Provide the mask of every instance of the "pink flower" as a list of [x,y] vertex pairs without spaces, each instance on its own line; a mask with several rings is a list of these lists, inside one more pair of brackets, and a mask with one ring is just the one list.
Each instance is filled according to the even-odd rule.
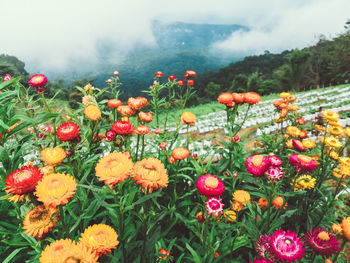
[[291,155],[289,159],[290,163],[293,165],[294,169],[298,172],[310,172],[316,169],[317,168],[317,164],[315,160],[308,156],[299,154],[295,154],[297,155]]
[[275,257],[284,262],[285,261],[291,262],[298,261],[304,256],[304,252],[305,248],[303,247],[304,243],[303,243],[301,238],[298,237],[296,233],[288,230],[286,231],[282,230],[277,231],[273,231],[273,235],[271,239],[271,251]]
[[269,158],[265,156],[261,155],[252,155],[246,159],[245,165],[248,172],[254,176],[258,177],[262,176],[265,171],[266,171],[270,164]]
[[155,134],[159,134],[163,132],[162,131],[160,128],[156,128],[154,131]]
[[6,74],[1,78],[3,79],[2,82],[4,82],[10,80],[11,80],[12,77],[10,76],[12,75]]
[[203,175],[199,177],[196,183],[197,189],[199,193],[199,194],[203,195],[207,197],[214,197],[222,195],[224,192],[224,185],[221,179],[213,175],[207,174],[208,175]]
[[285,176],[282,175],[286,172],[281,172],[280,169],[280,167],[276,167],[270,166],[265,172],[266,177],[270,180],[273,181],[277,181],[282,180],[280,179]]
[[281,166],[282,162],[282,160],[278,157],[274,155],[268,157],[270,162],[270,165],[275,167],[280,166]]
[[[265,259],[266,257],[267,255],[268,257],[268,258],[274,261],[276,260],[273,258],[270,249],[271,251],[271,244],[272,236],[270,235],[262,234],[264,235],[260,235],[260,237],[256,240],[255,245],[256,250],[259,256]],[[267,261],[270,262],[272,261]]]
[[322,229],[318,228],[311,230],[309,230],[305,236],[305,240],[306,242],[316,253],[326,257],[329,257],[333,255],[338,253],[340,250],[340,245],[338,240],[332,235],[328,232]]
[[249,262],[252,263],[272,263],[272,261],[265,259],[256,259],[252,261]]
[[36,74],[32,76],[28,82],[29,85],[33,87],[41,87],[46,85],[47,81],[47,77],[45,75],[41,74]]
[[222,213],[224,205],[221,201],[222,201],[222,199],[218,199],[214,197],[210,198],[209,199],[206,203],[205,201],[205,205],[209,214],[213,214],[213,215],[217,216]]
[[167,147],[167,143],[165,142],[161,142],[159,146],[161,150],[162,149],[165,149]]

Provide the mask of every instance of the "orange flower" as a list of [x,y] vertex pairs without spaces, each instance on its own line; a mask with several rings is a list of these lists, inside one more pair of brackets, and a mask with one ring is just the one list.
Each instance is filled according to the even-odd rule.
[[148,106],[148,101],[147,99],[143,97],[139,97],[135,98],[132,97],[128,99],[127,103],[130,108],[136,111],[137,111]]
[[238,202],[242,203],[243,206],[246,206],[246,203],[249,202],[250,202],[251,197],[249,193],[249,192],[242,190],[237,190],[233,193],[233,197],[234,201],[238,201]]
[[74,178],[68,174],[59,173],[55,173],[44,176],[42,180],[37,185],[35,194],[38,198],[39,201],[43,202],[46,207],[55,207],[66,204],[74,195],[77,188],[77,184]]
[[121,115],[126,116],[133,116],[131,115],[135,114],[135,112],[130,106],[126,105],[122,105],[118,107],[117,110]]
[[261,209],[264,210],[268,208],[268,200],[266,198],[262,198],[262,197],[258,200],[258,204]]
[[7,133],[9,133],[18,126],[21,122],[18,122],[16,123],[10,127],[7,131]]
[[296,105],[289,105],[288,108],[289,111],[296,111],[300,108]]
[[232,93],[233,101],[238,104],[240,104],[244,102],[244,98],[243,94],[239,93]]
[[122,105],[122,102],[120,100],[116,99],[111,99],[107,102],[107,106],[112,109],[112,108],[116,108],[115,109]]
[[342,235],[342,226],[341,224],[333,223],[332,226],[332,233]]
[[233,102],[233,97],[231,93],[227,92],[220,94],[217,99],[218,102],[222,104],[229,104]]
[[288,115],[288,110],[286,109],[282,109],[280,113],[280,117],[278,118],[283,119]]
[[165,188],[168,184],[168,178],[167,171],[164,166],[164,165],[160,160],[153,158],[147,158],[137,162],[133,168],[132,173],[132,178],[137,184],[141,184],[142,188],[150,193],[152,193],[154,189]]
[[276,108],[280,108],[280,106],[283,102],[284,103],[286,102],[283,100],[277,100],[273,102],[273,104]]
[[259,101],[260,103],[261,97],[258,93],[254,92],[248,92],[246,93],[245,93],[244,97],[244,101],[247,103],[252,105],[253,104],[257,104]]
[[66,157],[66,154],[63,148],[59,147],[55,147],[57,148],[46,148],[41,151],[41,156],[42,160],[46,165],[51,166],[55,166],[63,162],[63,161]]
[[101,112],[98,106],[94,105],[90,105],[86,107],[83,112],[86,118],[90,120],[91,121],[97,121],[101,116]]
[[286,99],[289,103],[293,103],[296,99],[296,96],[294,95],[290,95],[286,97]]
[[231,223],[236,222],[237,217],[235,211],[231,210],[226,210],[223,215],[226,220]]
[[135,131],[137,135],[145,135],[149,133],[150,132],[150,128],[149,127],[144,125],[141,125],[137,127]]
[[183,112],[183,114],[181,116],[181,123],[185,125],[185,124],[190,125],[194,125],[196,120],[196,116],[193,113],[189,112]]
[[164,256],[159,256],[159,259],[164,259],[164,260],[170,257],[170,251],[168,251],[164,248],[162,248],[158,250],[158,254],[162,255]]
[[140,111],[142,112],[139,112],[138,116],[140,120],[144,123],[149,123],[153,120],[153,116],[152,113],[149,112],[147,113]]
[[[283,205],[284,201],[283,197],[279,196],[277,196],[272,202],[273,206],[277,209],[281,209]],[[284,208],[285,209],[287,207],[287,203],[285,203]]]
[[242,203],[238,201],[234,201],[231,206],[232,206],[232,209],[237,212],[241,211],[243,209],[243,205]]
[[346,240],[350,241],[350,217],[345,217],[347,218],[343,218],[341,225],[342,225],[343,235],[348,239]]
[[114,229],[108,225],[104,224],[97,224],[88,227],[81,235],[81,237],[78,242],[89,248],[99,256],[109,253],[111,253],[111,249],[115,249],[119,243],[118,239],[118,235]]
[[172,156],[171,155],[168,159],[168,162],[172,164],[175,164],[176,163],[176,159]]
[[23,230],[24,228],[26,234],[35,237],[41,237],[47,233],[52,230],[58,220],[57,210],[56,208],[52,208],[50,207],[46,208],[43,206],[38,206],[33,209],[29,211],[27,211],[23,221]]
[[133,165],[132,161],[124,154],[119,152],[113,152],[101,158],[95,168],[96,175],[100,181],[104,181],[105,184],[113,185],[117,183],[123,182],[124,180],[128,179]]
[[182,160],[188,158],[189,154],[190,156],[190,151],[187,149],[183,147],[177,147],[175,148],[174,148],[172,152],[172,156],[173,156],[175,160]]

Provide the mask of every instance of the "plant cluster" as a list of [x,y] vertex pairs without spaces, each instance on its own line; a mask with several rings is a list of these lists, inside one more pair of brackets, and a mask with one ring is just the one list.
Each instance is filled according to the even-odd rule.
[[[130,98],[124,103],[119,98],[119,74],[116,70],[104,89],[98,89],[90,84],[77,88],[83,95],[77,109],[59,109],[52,107],[55,97],[47,99],[44,94],[47,77],[39,74],[30,77],[28,89],[22,85],[19,78],[3,77],[0,86],[0,168],[2,193],[0,197],[0,250],[2,262],[159,262],[319,262],[328,261],[347,262],[342,251],[350,237],[350,217],[342,191],[348,187],[350,173],[350,158],[343,155],[350,138],[350,128],[340,126],[338,114],[329,110],[323,111],[317,123],[306,123],[292,104],[298,97],[288,93],[280,94],[281,99],[274,103],[281,128],[278,133],[263,136],[249,149],[239,133],[252,107],[262,99],[256,92],[236,93],[224,92],[216,98],[227,109],[226,127],[230,135],[214,146],[216,152],[211,156],[201,156],[189,150],[190,137],[188,132],[181,141],[179,130],[196,124],[196,115],[184,110],[193,93],[195,71],[187,70],[183,82],[170,75],[166,82],[162,82],[163,72],[156,72],[153,85],[146,91],[150,99],[142,97]],[[169,131],[167,124],[168,112],[178,107],[178,120],[175,131]],[[312,129],[318,132],[318,141],[307,139]],[[113,95],[108,99],[101,99],[108,89]],[[159,113],[165,114],[165,122],[160,122]],[[29,89],[36,89],[36,93],[30,95]],[[156,129],[149,128],[152,121]]]

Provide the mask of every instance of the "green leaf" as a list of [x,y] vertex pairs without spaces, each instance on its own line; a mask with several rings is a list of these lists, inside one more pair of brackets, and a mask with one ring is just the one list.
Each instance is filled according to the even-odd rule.
[[186,247],[190,252],[191,253],[193,258],[196,263],[202,263],[202,261],[200,257],[196,251],[194,251],[194,249],[187,243],[186,242]]
[[22,250],[26,248],[27,247],[21,247],[23,248],[19,248],[13,251],[3,262],[3,263],[7,263],[11,262],[12,259]]

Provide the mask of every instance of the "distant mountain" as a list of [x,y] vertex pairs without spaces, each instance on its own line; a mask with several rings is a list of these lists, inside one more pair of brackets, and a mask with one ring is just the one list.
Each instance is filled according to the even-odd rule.
[[243,30],[247,32],[248,28],[240,25],[229,25],[199,24],[178,22],[172,23],[165,23],[157,20],[152,22],[152,28],[157,46],[152,48],[139,47],[128,54],[122,62],[114,63],[106,58],[113,50],[113,45],[108,43],[102,43],[99,47],[99,56],[100,64],[93,71],[88,73],[80,72],[68,73],[68,71],[63,74],[60,73],[50,77],[64,77],[68,86],[69,79],[73,80],[86,77],[93,78],[95,86],[104,86],[105,80],[109,78],[114,70],[120,71],[120,78],[123,84],[122,89],[125,96],[135,95],[140,94],[140,91],[146,89],[152,82],[155,71],[162,71],[165,76],[170,75],[175,75],[178,79],[182,79],[185,70],[190,69],[194,70],[198,73],[202,73],[218,69],[242,58],[241,54],[227,56],[212,49],[212,44],[218,41],[225,40],[234,32],[238,30]]

